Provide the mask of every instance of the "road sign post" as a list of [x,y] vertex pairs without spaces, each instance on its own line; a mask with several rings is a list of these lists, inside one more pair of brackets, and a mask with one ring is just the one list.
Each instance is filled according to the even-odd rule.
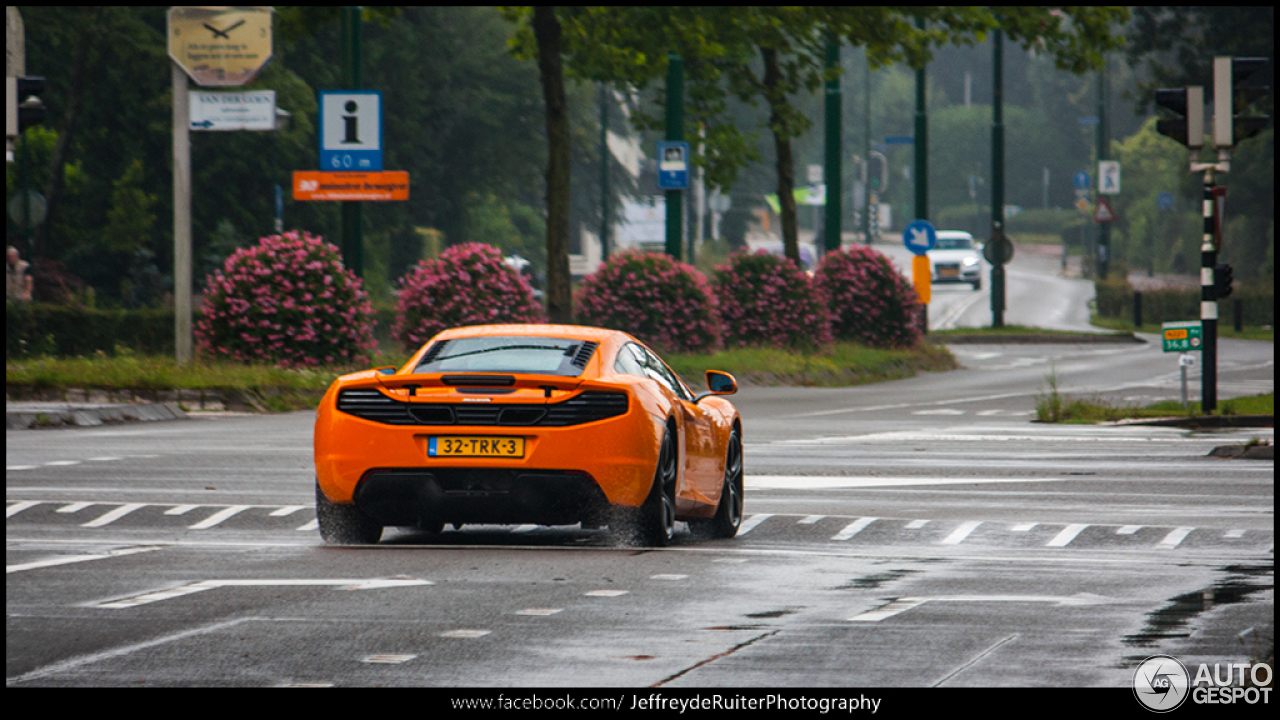
[[188,364],[193,360],[192,308],[191,176],[190,158],[191,100],[188,78],[203,86],[240,86],[252,80],[272,56],[272,10],[268,7],[175,7],[170,8],[167,17],[168,54],[171,59],[173,169],[175,354],[178,365]]
[[927,332],[928,320],[928,304],[931,300],[931,265],[927,256],[928,252],[936,247],[937,241],[936,229],[928,220],[916,219],[905,228],[903,238],[906,249],[913,253],[912,272],[913,284],[924,308],[924,331]]

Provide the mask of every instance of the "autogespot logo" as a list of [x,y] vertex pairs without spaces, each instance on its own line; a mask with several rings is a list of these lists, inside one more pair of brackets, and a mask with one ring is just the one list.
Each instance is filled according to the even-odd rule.
[[1134,674],[1132,684],[1135,696],[1140,703],[1149,710],[1160,713],[1172,711],[1184,703],[1189,693],[1190,677],[1184,665],[1176,659],[1167,655],[1157,655],[1148,658],[1139,665]]

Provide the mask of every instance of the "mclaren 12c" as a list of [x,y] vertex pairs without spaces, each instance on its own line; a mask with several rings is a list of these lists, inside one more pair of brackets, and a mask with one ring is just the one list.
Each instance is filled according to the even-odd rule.
[[691,531],[703,537],[730,538],[737,534],[743,515],[742,423],[736,408],[724,396],[737,392],[736,380],[726,372],[706,371],[708,390],[695,395],[653,351],[625,332],[567,325],[487,325],[444,330],[422,347],[401,369],[382,368],[341,376],[330,386],[318,409],[314,437],[317,513],[320,533],[326,542],[348,544],[377,543],[385,526],[410,526],[437,533],[447,524],[517,524],[606,526],[623,541],[662,547],[672,541],[677,520],[687,521]]

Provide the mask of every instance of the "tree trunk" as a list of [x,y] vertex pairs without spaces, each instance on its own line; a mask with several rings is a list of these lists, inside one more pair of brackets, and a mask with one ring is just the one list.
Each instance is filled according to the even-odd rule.
[[770,127],[774,137],[776,153],[777,194],[779,203],[785,256],[793,261],[797,267],[801,266],[797,229],[797,211],[794,192],[794,166],[790,136],[784,124],[783,109],[786,104],[785,92],[781,89],[782,79],[777,60],[777,50],[770,48],[760,48],[764,64],[764,75],[763,82],[766,98],[770,106]]
[[546,298],[548,319],[554,323],[572,323],[572,300],[570,290],[569,254],[570,162],[570,128],[564,82],[561,53],[561,26],[553,7],[534,7],[532,26],[538,49],[538,62],[546,109],[546,124],[549,152],[546,180],[547,283]]
[[75,133],[78,111],[84,94],[87,59],[94,41],[102,32],[102,18],[106,8],[100,5],[84,21],[79,30],[77,47],[72,66],[70,86],[61,122],[53,128],[57,134],[54,149],[49,160],[47,179],[44,190],[47,206],[46,221],[36,228],[35,238],[35,248],[30,249],[33,258],[45,258],[49,256],[48,244],[55,222],[64,185],[65,167],[71,141]]

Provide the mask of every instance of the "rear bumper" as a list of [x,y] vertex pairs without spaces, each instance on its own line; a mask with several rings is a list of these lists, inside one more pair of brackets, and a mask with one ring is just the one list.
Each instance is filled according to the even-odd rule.
[[382,469],[369,472],[359,483],[354,494],[355,505],[382,525],[403,526],[428,526],[441,523],[539,524],[556,525],[592,521],[602,524],[610,504],[597,483],[587,474],[552,470],[515,470],[456,468],[437,468],[430,471],[411,469]]
[[932,283],[970,283],[979,281],[981,274],[980,266],[964,267],[954,268],[954,272],[947,274],[945,266],[940,265],[935,267],[932,279]]

